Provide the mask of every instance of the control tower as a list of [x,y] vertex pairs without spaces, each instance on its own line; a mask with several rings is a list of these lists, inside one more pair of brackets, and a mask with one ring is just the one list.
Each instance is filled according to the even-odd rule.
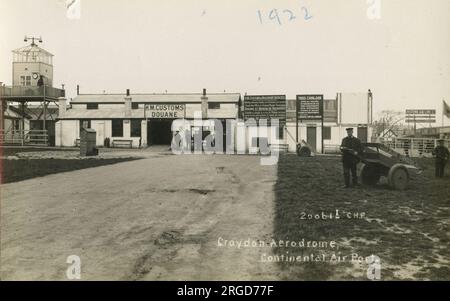
[[[29,38],[25,37],[25,41],[31,38],[31,44],[21,48],[13,50],[13,64],[12,68],[13,74],[13,86],[38,86],[39,81],[42,77],[43,84],[49,86],[53,86],[53,66],[52,62],[53,58],[53,54],[41,48],[35,43],[35,37]],[[38,41],[42,43],[42,39],[40,37]]]
[[1,103],[0,110],[0,144],[20,144],[53,145],[55,131],[54,127],[57,116],[57,105],[58,99],[65,96],[65,90],[53,87],[53,54],[38,46],[37,43],[42,43],[42,38],[30,37],[25,37],[24,42],[32,42],[27,46],[13,50],[12,71],[12,86],[0,85],[0,99]]

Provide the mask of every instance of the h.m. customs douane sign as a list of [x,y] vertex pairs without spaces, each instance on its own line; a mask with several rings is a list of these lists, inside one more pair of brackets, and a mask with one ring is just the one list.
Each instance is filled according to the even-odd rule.
[[184,118],[185,116],[185,105],[183,104],[150,104],[146,105],[146,117],[149,118],[162,118],[173,119]]

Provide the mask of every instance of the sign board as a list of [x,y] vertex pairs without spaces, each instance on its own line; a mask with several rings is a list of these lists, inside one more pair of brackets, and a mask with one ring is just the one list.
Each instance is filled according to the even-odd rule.
[[297,120],[323,120],[323,95],[297,95]]
[[418,123],[436,123],[436,119],[405,119],[406,123],[415,123],[413,122]]
[[149,104],[145,105],[145,114],[147,118],[152,118],[173,119],[184,118],[185,116],[185,105],[183,104]]
[[408,109],[407,111],[406,109],[406,115],[434,115],[436,114],[436,110],[412,110]]
[[406,113],[406,116],[405,121],[408,123],[435,123],[436,121],[436,110],[425,109],[421,109],[415,110],[407,109],[405,113]]
[[278,119],[280,125],[284,125],[286,121],[286,95],[244,95],[244,119],[246,120],[254,118],[257,121],[261,119],[271,120],[272,119]]

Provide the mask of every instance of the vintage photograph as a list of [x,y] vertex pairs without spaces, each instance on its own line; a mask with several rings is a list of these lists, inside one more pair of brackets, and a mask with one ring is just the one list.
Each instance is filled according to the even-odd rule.
[[[0,0],[0,280],[5,281],[103,281],[449,281],[450,277],[450,4],[449,0],[256,0],[234,1],[210,0],[135,0]],[[206,287],[198,290],[183,284],[176,295],[271,295],[273,287],[228,287],[218,292]]]

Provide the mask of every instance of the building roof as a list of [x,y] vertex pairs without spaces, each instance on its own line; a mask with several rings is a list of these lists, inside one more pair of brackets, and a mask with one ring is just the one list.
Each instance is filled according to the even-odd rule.
[[40,62],[52,65],[52,60],[53,54],[41,48],[35,44],[31,43],[33,44],[27,46],[16,49],[12,51],[14,56],[13,57],[13,62]]
[[[132,102],[145,103],[200,103],[201,101],[202,93],[166,94],[154,94],[131,94]],[[124,103],[125,94],[80,94],[70,101],[74,104],[79,103]],[[239,101],[240,93],[206,93],[209,102],[236,103]]]
[[[30,106],[26,108],[26,113],[30,115],[32,120],[43,120],[44,118],[44,110],[42,106]],[[46,111],[45,119],[48,120],[54,120],[58,118],[59,110],[59,108],[55,106],[48,106],[45,111]]]
[[[97,110],[93,110],[79,109],[73,108],[66,111],[65,116],[59,119],[112,119],[116,118],[123,119],[125,118],[125,110],[122,108],[118,108]],[[133,110],[131,118],[143,118],[143,114],[142,110]]]
[[5,118],[16,119],[21,119],[22,117],[22,116],[28,119],[29,119],[33,118],[26,112],[22,112],[22,110],[11,105],[9,105],[4,112]]

